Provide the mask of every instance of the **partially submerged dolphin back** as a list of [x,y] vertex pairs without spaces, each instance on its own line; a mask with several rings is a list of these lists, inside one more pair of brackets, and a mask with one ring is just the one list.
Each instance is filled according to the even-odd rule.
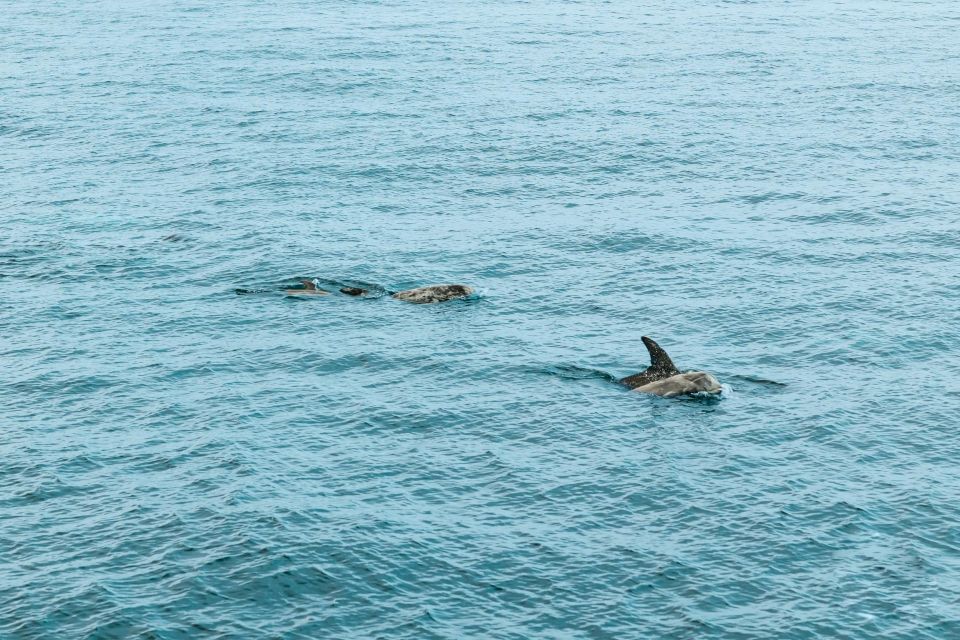
[[316,279],[310,280],[305,279],[301,281],[303,288],[299,289],[286,289],[285,293],[290,296],[307,295],[327,295],[330,293],[318,287],[319,282]]
[[[392,298],[416,304],[427,304],[465,298],[474,294],[474,288],[460,284],[437,284],[396,292],[387,292]],[[285,289],[285,293],[290,296],[311,295],[327,295],[331,292],[319,288],[320,280],[315,279],[311,280],[301,280],[302,288],[291,288]],[[338,289],[340,293],[354,297],[366,297],[372,294],[370,290],[358,287],[345,286]],[[379,293],[384,291],[378,288]]]
[[667,353],[651,338],[643,336],[642,340],[650,355],[651,365],[642,372],[623,378],[619,382],[632,390],[667,397],[697,393],[719,393],[722,389],[718,380],[711,374],[701,371],[680,372],[675,366]]
[[469,286],[457,284],[440,284],[438,285],[431,285],[393,293],[392,297],[396,299],[416,304],[427,304],[440,302],[467,297],[473,294],[474,290]]

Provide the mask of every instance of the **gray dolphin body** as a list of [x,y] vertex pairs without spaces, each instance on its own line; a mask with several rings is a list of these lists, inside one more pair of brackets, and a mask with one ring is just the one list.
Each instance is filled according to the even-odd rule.
[[[474,293],[474,289],[466,285],[454,284],[439,284],[426,286],[398,292],[388,292],[395,299],[417,304],[430,304],[468,297]],[[352,296],[366,296],[368,292],[364,289],[353,287],[342,287],[339,292]]]
[[329,292],[319,288],[316,280],[300,280],[304,288],[296,289],[286,289],[285,293],[290,296],[311,295],[328,295]]
[[701,371],[680,372],[665,351],[651,338],[643,336],[642,340],[650,354],[651,364],[647,369],[639,373],[623,378],[619,382],[632,390],[667,397],[697,393],[719,393],[722,389],[718,380],[711,374]]
[[417,304],[427,304],[441,302],[456,299],[465,298],[473,294],[474,290],[469,286],[457,284],[440,284],[438,285],[430,285],[413,289],[393,293],[392,297],[396,299]]

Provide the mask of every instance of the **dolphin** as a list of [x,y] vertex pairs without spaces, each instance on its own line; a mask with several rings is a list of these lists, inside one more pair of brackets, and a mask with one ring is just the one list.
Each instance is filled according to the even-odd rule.
[[[469,286],[457,284],[442,284],[438,285],[430,285],[413,289],[388,293],[395,299],[417,304],[425,304],[441,302],[468,297],[475,291]],[[338,290],[343,294],[357,297],[367,295],[367,290],[354,287],[343,287]]]
[[285,293],[290,296],[309,295],[327,295],[330,293],[318,287],[318,282],[315,278],[314,280],[300,280],[303,287],[302,289],[286,289]]
[[710,393],[719,393],[722,389],[718,380],[709,373],[701,371],[682,372],[678,370],[666,352],[651,338],[643,335],[642,340],[650,355],[651,365],[644,371],[621,379],[619,382],[632,390],[667,397],[703,392]]
[[395,299],[418,304],[427,304],[447,301],[467,297],[473,294],[474,290],[469,286],[457,284],[440,284],[438,285],[431,285],[393,293],[390,295]]

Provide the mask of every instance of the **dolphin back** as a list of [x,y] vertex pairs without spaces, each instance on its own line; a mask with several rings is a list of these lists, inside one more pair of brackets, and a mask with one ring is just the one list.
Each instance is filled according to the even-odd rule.
[[467,297],[473,294],[473,289],[468,286],[457,284],[441,284],[437,285],[430,285],[413,289],[393,293],[392,297],[396,299],[417,304],[427,304],[447,301]]
[[671,359],[664,349],[652,339],[643,335],[641,339],[649,352],[651,363],[647,369],[639,373],[621,379],[619,383],[634,389],[658,380],[662,380],[681,373],[675,366]]

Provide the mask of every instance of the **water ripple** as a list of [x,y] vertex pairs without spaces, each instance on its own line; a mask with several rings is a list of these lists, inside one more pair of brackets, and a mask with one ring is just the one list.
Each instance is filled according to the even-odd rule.
[[[2,3],[0,26],[10,64],[0,64],[0,167],[0,354],[7,365],[0,402],[0,637],[21,638],[622,638],[946,638],[960,635],[955,604],[960,595],[955,420],[960,389],[957,247],[957,66],[949,48],[960,15],[945,1],[820,5],[541,2],[494,5],[368,2],[203,4],[188,0],[153,4]],[[641,335],[657,336],[680,367],[713,370],[727,386],[722,400],[671,401],[627,392],[613,381],[647,366]],[[448,305],[404,305],[385,292],[437,282],[463,282],[479,288],[475,299]],[[329,287],[362,286],[378,295],[297,300],[280,291],[306,277]]]

